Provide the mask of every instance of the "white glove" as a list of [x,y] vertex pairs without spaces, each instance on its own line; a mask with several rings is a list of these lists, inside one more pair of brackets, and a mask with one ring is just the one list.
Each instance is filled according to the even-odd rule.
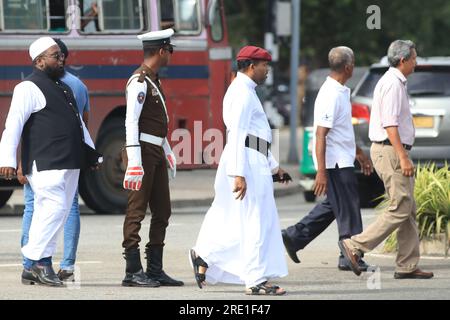
[[140,190],[142,184],[142,180],[144,175],[144,171],[142,166],[141,155],[141,146],[130,146],[126,148],[128,160],[127,168],[124,179],[123,184],[124,189],[131,190]]
[[167,140],[167,138],[166,137],[163,146],[164,151],[166,158],[167,163],[170,171],[169,177],[172,179],[174,179],[176,175],[176,158],[174,153],[173,153]]
[[170,169],[170,173],[169,177],[171,177],[171,179],[174,179],[176,175],[176,158],[173,152],[166,154],[166,160],[168,165]]
[[132,190],[136,190],[136,191],[140,190],[142,184],[142,180],[144,175],[144,171],[142,166],[136,166],[134,167],[127,167],[127,168],[124,179],[123,184],[124,189]]

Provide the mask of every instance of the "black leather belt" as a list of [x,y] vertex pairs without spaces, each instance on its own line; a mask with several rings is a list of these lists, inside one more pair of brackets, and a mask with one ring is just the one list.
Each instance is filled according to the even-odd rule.
[[249,148],[253,149],[261,153],[265,156],[267,157],[268,156],[268,152],[271,144],[265,140],[256,136],[249,134],[246,138],[245,142],[245,146]]
[[[387,139],[383,141],[373,141],[373,143],[375,143],[385,145],[392,145],[389,139]],[[408,151],[412,149],[412,146],[411,145],[403,144],[401,145],[405,148],[404,149],[408,150]]]

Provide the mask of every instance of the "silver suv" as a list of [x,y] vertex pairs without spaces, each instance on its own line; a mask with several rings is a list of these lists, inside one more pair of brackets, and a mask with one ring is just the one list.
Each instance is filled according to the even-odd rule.
[[[413,149],[409,152],[414,163],[423,163],[431,161],[435,162],[438,167],[442,166],[450,157],[450,57],[430,57],[428,58],[417,58],[417,66],[414,73],[407,78],[407,88],[410,100],[411,109],[416,130],[416,136]],[[372,65],[356,87],[352,95],[352,110],[354,123],[356,142],[365,152],[369,152],[371,143],[368,137],[368,127],[370,119],[370,111],[374,89],[378,81],[389,67],[385,56],[379,63]],[[373,181],[374,177],[370,177],[360,186],[365,189],[367,199],[372,199],[382,193],[382,186],[380,181]]]

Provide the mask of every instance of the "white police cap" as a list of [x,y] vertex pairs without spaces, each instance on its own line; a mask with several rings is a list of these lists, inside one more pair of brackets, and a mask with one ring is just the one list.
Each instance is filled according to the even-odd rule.
[[160,46],[168,44],[170,44],[170,37],[174,34],[174,30],[170,28],[163,30],[150,32],[140,35],[137,36],[143,43],[144,46]]

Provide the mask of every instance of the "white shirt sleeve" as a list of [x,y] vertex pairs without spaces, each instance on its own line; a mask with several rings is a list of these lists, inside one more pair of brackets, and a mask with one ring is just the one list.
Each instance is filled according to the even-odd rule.
[[335,121],[336,117],[339,115],[338,108],[337,98],[334,96],[326,96],[320,95],[316,100],[315,106],[315,110],[314,120],[317,126],[328,128],[333,128]]
[[14,89],[13,96],[0,143],[0,167],[8,167],[17,168],[17,148],[19,144],[24,126],[31,114],[39,111],[44,108],[46,104],[46,100],[44,95],[36,85],[30,81],[25,81],[18,84]]
[[[137,78],[137,77],[128,84],[126,91],[126,99],[127,103],[125,124],[126,130],[126,146],[132,146],[139,145],[139,118],[142,111],[144,101],[145,101],[147,89],[147,85],[145,81],[141,83]],[[141,147],[130,147],[126,148],[128,159],[128,166],[142,166],[141,153]]]
[[268,152],[268,160],[270,169],[273,175],[274,174],[275,174],[279,167],[279,163],[278,162],[275,158],[270,150]]
[[227,112],[232,115],[229,127],[228,128],[228,138],[227,143],[233,151],[230,154],[227,164],[226,172],[228,176],[240,176],[245,177],[245,172],[244,172],[247,161],[246,157],[245,142],[249,130],[251,118],[254,110],[252,105],[251,97],[248,93],[244,93],[243,95],[234,99],[231,104],[231,109]]
[[83,128],[83,132],[85,143],[87,144],[94,149],[95,149],[95,146],[88,130],[82,118],[82,116],[80,113],[80,118]]

